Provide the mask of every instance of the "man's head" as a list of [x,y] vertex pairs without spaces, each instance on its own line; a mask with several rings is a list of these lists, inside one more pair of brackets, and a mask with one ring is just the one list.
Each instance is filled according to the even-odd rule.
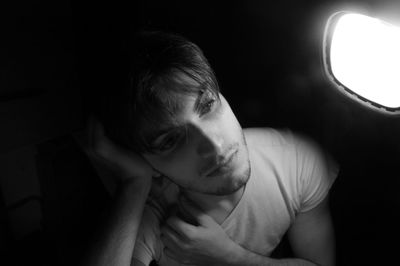
[[214,73],[199,47],[180,36],[156,32],[146,32],[135,35],[129,46],[129,70],[122,85],[107,92],[100,117],[105,127],[106,133],[112,140],[123,146],[134,150],[142,155],[154,168],[180,186],[186,189],[202,193],[223,195],[232,193],[244,185],[248,179],[250,169],[247,150],[242,130],[228,103],[220,93]]

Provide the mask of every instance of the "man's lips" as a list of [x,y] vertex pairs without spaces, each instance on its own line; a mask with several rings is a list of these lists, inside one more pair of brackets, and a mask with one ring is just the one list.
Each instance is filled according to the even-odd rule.
[[232,149],[234,150],[229,151],[227,155],[223,157],[225,159],[223,159],[218,162],[213,162],[207,165],[207,166],[203,172],[202,176],[210,177],[217,176],[223,173],[227,170],[228,170],[231,162],[236,155],[238,151],[238,149]]

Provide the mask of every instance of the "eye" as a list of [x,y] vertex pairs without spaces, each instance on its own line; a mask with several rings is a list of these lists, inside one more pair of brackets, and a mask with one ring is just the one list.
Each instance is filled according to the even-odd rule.
[[210,98],[205,101],[205,102],[201,104],[201,111],[200,115],[203,115],[209,113],[212,109],[216,101],[216,99],[214,98]]
[[182,134],[179,132],[174,132],[167,135],[158,146],[156,149],[160,152],[165,152],[171,150],[175,147],[182,137]]

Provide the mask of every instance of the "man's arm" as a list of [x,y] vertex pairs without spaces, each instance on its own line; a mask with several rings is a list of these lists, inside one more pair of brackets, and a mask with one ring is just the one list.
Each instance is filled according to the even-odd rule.
[[177,217],[172,217],[167,220],[167,224],[162,230],[162,235],[161,239],[166,247],[165,253],[172,258],[180,262],[196,265],[215,265],[266,266],[275,266],[283,265],[287,266],[310,265],[327,265],[329,266],[334,264],[334,237],[333,230],[326,199],[315,208],[305,213],[299,214],[295,222],[289,231],[289,239],[297,258],[278,259],[274,259],[257,254],[245,249],[230,239],[216,222],[193,205],[186,209],[197,221],[199,225],[195,226],[187,223]]
[[288,237],[293,251],[296,256],[315,262],[319,265],[328,266],[335,265],[335,241],[334,230],[328,204],[328,194],[323,201],[318,206],[306,212],[298,214],[295,221],[288,232]]
[[[89,132],[89,143],[86,151],[95,163],[99,163],[104,164],[114,170],[119,180],[119,186],[109,210],[106,223],[99,229],[101,230],[96,237],[96,241],[91,248],[90,252],[87,256],[84,265],[97,266],[127,266],[131,265],[132,256],[146,200],[152,184],[153,169],[146,161],[137,154],[116,145],[105,135],[102,125],[94,119],[89,121],[88,134]],[[135,260],[135,265],[144,265]]]
[[[123,184],[117,194],[109,215],[109,219],[100,233],[84,265],[97,266],[103,265],[106,266],[113,265],[117,266],[122,265],[127,266],[131,265],[132,255],[146,199],[150,188],[148,184],[144,184],[137,181],[128,181]],[[141,265],[137,261],[134,266]]]
[[328,204],[328,195],[317,207],[316,207],[309,211],[299,214],[288,232],[288,237],[293,251],[296,258],[280,259],[272,259],[261,256],[239,247],[238,258],[235,263],[237,265],[291,265],[317,265],[328,266],[335,265],[335,240],[333,227]]

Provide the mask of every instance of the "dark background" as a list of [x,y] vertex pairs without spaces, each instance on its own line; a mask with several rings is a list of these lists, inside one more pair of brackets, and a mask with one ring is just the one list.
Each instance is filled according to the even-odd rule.
[[331,204],[336,231],[338,265],[387,265],[396,263],[399,234],[399,197],[400,118],[385,116],[351,102],[337,93],[325,78],[322,69],[320,54],[323,30],[326,19],[331,12],[347,8],[362,10],[375,14],[400,14],[400,5],[394,1],[284,1],[132,1],[128,3],[104,3],[92,1],[31,1],[21,0],[2,7],[0,65],[0,186],[0,265],[75,265],[83,253],[100,213],[109,197],[88,160],[73,137],[83,131],[88,98],[93,100],[118,62],[117,53],[121,43],[131,31],[141,28],[172,31],[183,35],[199,45],[214,68],[222,90],[243,127],[260,126],[287,128],[310,135],[332,154],[341,166],[341,172],[332,189]]

